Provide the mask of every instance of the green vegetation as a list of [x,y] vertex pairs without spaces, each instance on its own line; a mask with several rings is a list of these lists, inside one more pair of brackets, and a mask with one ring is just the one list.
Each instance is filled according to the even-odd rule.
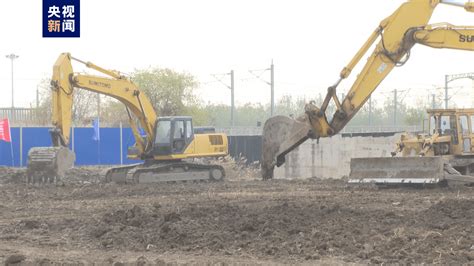
[[[219,104],[206,104],[196,96],[195,91],[199,84],[196,78],[190,74],[179,72],[165,68],[152,67],[145,69],[136,70],[132,75],[132,79],[149,98],[159,116],[182,115],[188,115],[193,116],[195,125],[210,125],[218,127],[230,127],[230,106]],[[347,126],[394,125],[395,121],[393,98],[387,97],[382,105],[372,100],[372,112],[369,112],[369,105],[367,102]],[[76,125],[89,125],[91,120],[97,116],[97,97],[95,93],[82,90],[75,90],[73,117]],[[253,104],[247,103],[236,107],[235,114],[235,126],[255,126],[259,123],[263,124],[270,114],[270,104]],[[431,107],[431,102],[418,100],[415,106],[409,107],[402,103],[397,103],[396,125],[421,125],[425,116],[425,109]],[[107,97],[101,97],[101,104],[100,117],[103,125],[116,126],[121,122],[126,126],[128,122],[128,117],[123,104]],[[275,104],[275,115],[292,115],[296,117],[304,113],[304,103],[310,99],[297,98],[287,95],[280,98]],[[39,84],[41,97],[39,110],[43,119],[39,122],[45,125],[50,124],[50,105],[49,80],[45,79]],[[322,95],[315,95],[315,103],[319,106],[322,102]],[[327,112],[328,116],[334,112],[335,106],[330,104]],[[436,103],[439,107],[442,103]]]

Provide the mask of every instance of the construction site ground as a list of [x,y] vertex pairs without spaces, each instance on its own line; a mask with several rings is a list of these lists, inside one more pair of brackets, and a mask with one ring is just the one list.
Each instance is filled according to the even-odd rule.
[[213,265],[256,264],[300,264],[371,263],[375,264],[398,263],[439,263],[449,265],[474,263],[474,188],[465,187],[420,189],[381,189],[374,187],[353,187],[340,180],[283,180],[259,181],[257,172],[240,179],[238,175],[223,182],[218,182],[117,185],[101,183],[104,172],[102,168],[83,168],[70,170],[63,186],[34,186],[23,183],[24,170],[0,167],[0,262],[20,262],[45,265],[53,263],[70,264],[100,264],[119,265],[130,263],[142,265],[146,262],[159,265],[174,264],[209,264]]

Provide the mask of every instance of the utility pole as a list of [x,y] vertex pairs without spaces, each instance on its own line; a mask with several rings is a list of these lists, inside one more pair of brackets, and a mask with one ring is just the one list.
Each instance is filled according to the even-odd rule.
[[270,68],[271,74],[271,80],[270,84],[271,88],[271,116],[275,115],[274,114],[274,67],[273,60],[272,60]]
[[369,100],[369,118],[368,116],[369,121],[368,122],[370,127],[372,123],[372,100],[370,95]]
[[[235,122],[234,115],[235,111],[234,92],[235,87],[234,86],[234,70],[232,70],[228,73],[222,74],[212,74],[213,77],[222,84],[231,90],[231,125],[232,127],[235,125],[234,120]],[[222,81],[222,79],[217,76],[223,76],[225,75],[230,75],[231,80],[230,81],[230,86],[226,83]]]
[[[270,116],[273,116],[275,112],[275,108],[274,89],[275,82],[274,81],[274,68],[273,59],[271,62],[270,68],[263,69],[259,70],[249,70],[249,73],[256,77],[255,78],[259,79],[270,86],[271,90],[270,109]],[[267,81],[261,78],[261,77],[266,71],[270,71],[270,82]],[[259,71],[259,74],[254,73]]]
[[234,94],[234,70],[231,70],[229,74],[230,74],[231,78],[231,84],[230,88],[231,92],[231,126],[234,127],[234,113],[235,109]]
[[395,89],[394,92],[394,126],[398,125],[397,124],[397,89]]
[[448,109],[448,76],[450,75],[445,75],[445,109]]

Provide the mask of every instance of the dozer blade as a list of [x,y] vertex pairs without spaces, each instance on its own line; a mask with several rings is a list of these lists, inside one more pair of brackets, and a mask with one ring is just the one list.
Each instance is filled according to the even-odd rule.
[[445,179],[445,165],[446,161],[441,157],[381,157],[377,158],[351,158],[349,183],[373,183],[379,185],[422,185],[437,184]]
[[285,161],[285,155],[309,138],[307,137],[311,129],[310,125],[305,122],[303,122],[284,116],[275,116],[266,121],[263,129],[262,150],[261,173],[264,180],[273,178],[274,167],[282,165]]
[[59,181],[60,179],[64,177],[65,173],[68,169],[72,168],[75,160],[75,153],[65,147],[34,147],[29,150],[28,154],[27,175],[28,183],[43,183]]

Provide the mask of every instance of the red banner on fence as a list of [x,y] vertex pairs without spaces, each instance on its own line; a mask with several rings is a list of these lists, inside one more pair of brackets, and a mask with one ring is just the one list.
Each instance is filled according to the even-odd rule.
[[11,142],[10,129],[9,123],[8,119],[2,119],[4,120],[0,120],[0,140],[6,141],[7,142]]

